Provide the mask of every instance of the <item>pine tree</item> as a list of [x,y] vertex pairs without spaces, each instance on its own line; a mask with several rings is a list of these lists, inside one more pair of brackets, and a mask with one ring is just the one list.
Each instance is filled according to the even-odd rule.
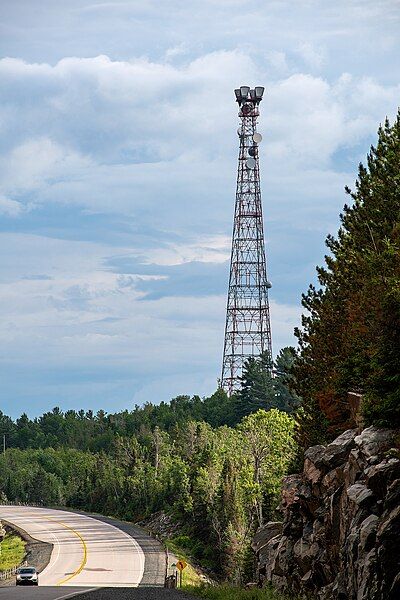
[[273,384],[275,395],[276,407],[289,413],[293,413],[301,404],[301,399],[292,389],[295,384],[295,380],[293,372],[296,359],[296,350],[292,347],[283,347],[275,359],[275,376],[273,380]]
[[295,371],[297,382],[297,391],[304,399],[303,427],[314,428],[318,420],[328,422],[328,438],[350,425],[347,395],[349,391],[361,391],[365,397],[365,415],[370,423],[399,423],[399,413],[396,407],[399,397],[399,353],[400,217],[400,111],[392,127],[387,120],[379,129],[377,146],[371,148],[366,167],[360,165],[354,192],[346,188],[353,201],[351,206],[345,205],[337,238],[328,235],[326,243],[330,253],[325,259],[325,266],[317,268],[321,289],[310,286],[307,294],[303,296],[303,306],[309,312],[302,320],[302,329],[295,331],[299,341],[300,354]]
[[276,406],[275,392],[273,387],[272,370],[273,367],[272,360],[268,352],[264,352],[258,357],[250,357],[245,363],[241,380],[241,388],[234,399],[235,407],[234,411],[237,423],[244,417],[261,409],[268,410]]

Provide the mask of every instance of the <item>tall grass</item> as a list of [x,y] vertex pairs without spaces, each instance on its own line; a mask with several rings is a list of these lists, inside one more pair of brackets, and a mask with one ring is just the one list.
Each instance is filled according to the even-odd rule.
[[198,587],[185,587],[185,591],[201,598],[209,600],[302,600],[298,597],[290,596],[281,594],[272,588],[265,588],[261,589],[257,588],[247,589],[240,589],[236,587],[222,586],[206,586],[205,585]]
[[18,536],[14,534],[7,534],[0,546],[1,551],[0,554],[0,571],[6,570],[19,565],[22,561],[24,557],[25,553],[25,547],[26,543]]

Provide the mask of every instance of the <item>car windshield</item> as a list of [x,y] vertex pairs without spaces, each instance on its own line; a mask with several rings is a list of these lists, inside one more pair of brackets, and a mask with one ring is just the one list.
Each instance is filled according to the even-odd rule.
[[19,574],[34,574],[36,572],[34,568],[20,568],[18,571]]

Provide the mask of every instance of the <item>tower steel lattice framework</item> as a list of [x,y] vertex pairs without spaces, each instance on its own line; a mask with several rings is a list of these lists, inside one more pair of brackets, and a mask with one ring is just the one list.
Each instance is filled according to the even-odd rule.
[[230,272],[226,319],[223,361],[221,384],[223,388],[230,395],[240,388],[243,365],[250,356],[258,356],[266,350],[272,358],[272,347],[268,291],[271,286],[267,278],[266,260],[260,184],[258,145],[262,138],[257,131],[257,122],[259,115],[259,105],[262,99],[264,87],[257,87],[250,89],[247,85],[235,90],[236,100],[239,105],[239,115],[241,123],[238,132],[240,142]]

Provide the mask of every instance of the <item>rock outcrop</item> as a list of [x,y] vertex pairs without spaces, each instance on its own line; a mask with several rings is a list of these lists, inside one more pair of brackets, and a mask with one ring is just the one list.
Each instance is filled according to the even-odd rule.
[[370,427],[360,432],[356,430],[348,430],[327,446],[315,446],[306,450],[303,473],[286,477],[283,484],[281,508],[284,516],[282,523],[268,523],[257,532],[252,545],[258,557],[260,583],[270,582],[280,589],[300,593],[324,600],[394,600],[400,598],[400,462],[398,446],[399,431]]

